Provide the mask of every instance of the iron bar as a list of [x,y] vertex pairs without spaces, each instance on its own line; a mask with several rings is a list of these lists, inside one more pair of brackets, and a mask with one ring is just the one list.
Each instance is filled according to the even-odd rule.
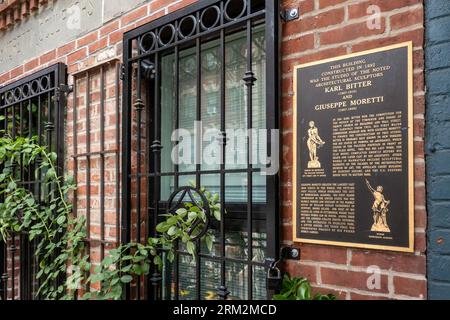
[[[221,214],[220,225],[221,247],[221,275],[220,286],[218,289],[218,295],[222,300],[226,300],[229,294],[226,281],[226,246],[225,223],[225,164],[226,142],[226,123],[225,125],[226,117],[225,113],[226,105],[226,85],[225,40],[225,30],[221,28],[220,33],[220,75],[220,130],[222,135],[221,139],[220,164],[220,208]],[[221,8],[223,11],[223,2],[221,2]],[[221,15],[221,20],[223,24],[223,15]]]
[[[104,66],[101,66],[100,69],[100,149],[101,153],[100,158],[100,218],[100,237],[103,242],[105,238],[105,159],[104,155],[105,145],[105,81]],[[102,261],[105,256],[105,247],[103,243],[101,245],[101,253],[100,255]]]
[[[251,20],[247,20],[247,28],[246,32],[247,42],[247,70],[245,74],[244,79],[247,89],[247,131],[249,134],[247,137],[247,166],[248,170],[247,175],[247,217],[248,239],[248,251],[247,255],[248,261],[247,260],[248,270],[247,280],[248,292],[248,299],[253,301],[253,269],[251,265],[253,258],[253,174],[251,170],[253,166],[252,163],[253,142],[251,134],[252,134],[253,122],[253,103],[252,96],[253,92],[252,89],[255,79],[252,67],[253,62],[252,60],[253,50],[252,41],[253,43],[252,32],[253,32]],[[247,14],[251,14],[251,0],[248,0],[247,5]]]

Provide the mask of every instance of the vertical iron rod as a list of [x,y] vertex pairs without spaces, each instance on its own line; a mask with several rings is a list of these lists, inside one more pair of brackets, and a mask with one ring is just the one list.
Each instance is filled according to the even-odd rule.
[[[90,211],[91,203],[90,205],[91,194],[90,190],[91,186],[91,178],[90,180],[91,172],[91,159],[90,154],[91,150],[90,145],[90,108],[91,102],[90,95],[91,93],[90,74],[88,70],[85,75],[86,77],[86,99],[85,103],[86,123],[86,129],[85,127],[86,135],[86,218],[87,238],[91,240],[91,234],[90,230],[91,224],[91,216]],[[87,242],[88,262],[90,262],[90,257],[91,245],[89,241]],[[88,293],[91,289],[87,283],[85,289]]]
[[[174,63],[175,73],[175,104],[176,114],[175,125],[175,129],[178,130],[180,125],[180,93],[179,95],[180,89],[179,87],[180,83],[179,78],[180,74],[179,70],[180,66],[179,61],[180,56],[179,52],[179,48],[177,45],[175,48],[174,55],[175,65]],[[178,252],[179,248],[179,243],[177,240],[175,247],[176,252],[174,262],[174,272],[175,294],[175,299],[179,301],[179,283],[180,279],[179,274],[179,256]],[[179,176],[178,153],[176,153],[177,161],[174,167],[175,175],[174,180],[175,190],[179,189]],[[178,138],[176,142],[178,144]]]
[[119,89],[120,83],[120,72],[121,68],[120,63],[116,63],[115,80],[115,102],[116,118],[115,116],[116,144],[115,174],[116,182],[116,228],[116,241],[118,245],[120,241],[120,181],[119,177],[120,173],[120,113],[121,115],[120,108],[120,100],[119,96],[120,88]]
[[[196,117],[197,125],[200,124],[200,131],[202,127],[200,123],[201,119],[201,107],[202,103],[201,96],[201,90],[202,86],[201,81],[201,69],[202,71],[201,62],[201,39],[197,37],[196,42],[197,76],[196,91],[197,91],[196,110]],[[196,188],[201,188],[201,179],[200,175],[201,165],[201,155],[202,149],[201,138],[202,140],[200,133],[196,138],[195,144],[196,174]],[[201,243],[199,238],[196,242],[196,260],[195,258],[196,266],[196,299],[199,300],[201,299],[201,276],[200,278],[201,271],[201,263],[199,254]]]
[[[137,147],[136,151],[137,167],[137,207],[136,230],[136,240],[139,244],[141,241],[141,174],[141,157],[142,135],[141,131],[142,123],[142,116],[143,104],[141,88],[141,62],[142,61],[138,60],[137,65],[137,76],[136,74],[137,81],[136,96],[136,100],[134,105],[136,110],[137,116]],[[141,277],[137,277],[137,298],[139,301],[141,294]]]
[[[252,163],[253,141],[252,131],[253,125],[253,112],[252,87],[254,84],[254,75],[252,69],[252,57],[253,51],[252,40],[253,42],[252,33],[252,20],[247,20],[247,27],[246,31],[247,35],[247,70],[245,76],[245,80],[247,88],[247,152],[247,210],[248,244],[248,254],[247,258],[248,274],[247,276],[248,296],[249,301],[253,299],[253,268],[252,264],[253,256],[253,174],[252,169],[253,167]],[[251,0],[247,0],[247,14],[251,14]]]
[[105,79],[104,68],[103,64],[100,68],[100,237],[101,241],[100,245],[101,249],[101,260],[103,260],[105,253],[105,198],[105,158],[104,154],[105,148],[105,109]]
[[[221,217],[220,222],[221,244],[221,283],[218,294],[221,299],[226,300],[229,294],[226,284],[226,246],[225,223],[225,164],[226,142],[226,123],[225,125],[226,117],[225,113],[226,103],[226,99],[225,95],[226,91],[226,87],[225,83],[226,79],[225,70],[226,70],[225,59],[225,31],[222,27],[220,31],[220,58],[221,60],[220,69],[220,129],[222,134],[221,141],[220,166],[220,203]],[[224,7],[223,2],[221,2],[221,10],[223,13]],[[223,24],[224,18],[221,14],[221,24]]]

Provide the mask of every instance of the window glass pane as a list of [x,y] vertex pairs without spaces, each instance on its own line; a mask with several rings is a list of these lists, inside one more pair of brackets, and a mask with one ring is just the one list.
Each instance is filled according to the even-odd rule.
[[[260,31],[256,31],[253,36],[253,59],[252,70],[254,73],[256,80],[253,87],[252,94],[253,109],[252,116],[253,116],[252,125],[254,129],[266,129],[266,80],[265,82],[266,76],[265,72],[266,68],[265,39],[264,32]],[[256,141],[254,137],[252,149],[253,153],[253,157],[257,160],[253,167],[262,167],[261,163],[260,154],[267,155],[267,141],[258,138]],[[255,158],[254,154],[257,154],[259,158]]]
[[267,298],[266,281],[266,272],[264,267],[260,266],[253,266],[253,299],[256,300],[266,300]]
[[[196,113],[197,93],[197,62],[194,47],[180,52],[180,59],[179,64],[180,68],[179,73],[179,100],[180,112],[179,116],[180,122],[180,128],[189,132],[192,140],[190,144],[184,144],[190,148],[190,157],[183,153],[183,158],[186,158],[186,163],[180,163],[179,167],[179,171],[194,171],[196,166],[194,160],[195,153],[194,128],[197,115]],[[184,151],[189,152],[189,149]]]
[[260,171],[255,173],[253,173],[252,182],[252,197],[253,203],[265,203],[266,201],[266,186],[267,176],[261,175]]
[[255,230],[260,229],[258,226],[254,226],[253,230],[254,229],[252,236],[253,244],[253,256],[252,260],[257,262],[261,262],[261,263],[265,262],[266,256],[267,241],[267,237],[266,233],[262,232],[256,232]]
[[226,149],[226,169],[247,168],[247,116],[248,106],[246,100],[246,87],[243,80],[247,67],[246,62],[247,50],[245,33],[239,33],[239,34],[228,36],[225,48],[225,91],[225,109],[227,136],[228,139]]
[[212,170],[219,169],[220,165],[219,156],[220,158],[220,150],[217,138],[220,128],[220,67],[221,69],[218,41],[212,41],[202,45],[202,68],[201,81],[202,85],[201,92],[201,112],[202,130],[205,140],[202,147],[203,153],[201,170]]
[[205,259],[201,259],[200,267],[201,269],[200,281],[201,285],[201,298],[205,300],[217,300],[218,298],[217,293],[217,289],[220,285],[221,278],[221,274],[220,269],[221,271],[220,263],[215,261]]
[[174,93],[176,86],[174,58],[174,54],[164,56],[161,60],[161,138],[161,142],[163,147],[161,151],[161,172],[174,172],[174,165],[171,159],[171,155],[174,144],[171,140],[172,131],[176,128],[176,103],[175,99],[176,97]]
[[179,255],[179,300],[196,300],[196,273],[195,275],[196,270],[195,268],[196,264],[193,258],[189,255]]
[[[243,260],[247,258],[248,252],[248,241],[247,232],[235,231],[227,231],[226,234],[226,257],[237,259],[241,259]],[[242,224],[246,225],[246,221],[243,219]]]
[[172,176],[162,176],[160,182],[161,180],[161,201],[167,201],[172,193],[175,191],[175,184],[174,177]]
[[230,293],[229,300],[243,300],[248,299],[248,288],[247,284],[248,274],[248,265],[242,263],[232,262],[226,262],[226,285]]

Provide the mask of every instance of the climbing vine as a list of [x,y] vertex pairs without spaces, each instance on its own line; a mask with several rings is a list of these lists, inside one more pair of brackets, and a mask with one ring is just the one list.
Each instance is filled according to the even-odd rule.
[[[199,233],[206,220],[202,201],[198,199],[198,206],[192,203],[186,202],[174,212],[161,215],[166,218],[156,226],[158,236],[149,238],[146,244],[132,242],[111,250],[99,265],[94,268],[94,272],[87,276],[92,266],[85,252],[86,225],[84,216],[73,217],[72,206],[68,199],[69,192],[77,189],[71,179],[58,177],[56,165],[57,155],[39,144],[37,137],[27,138],[4,135],[0,140],[0,240],[7,242],[13,234],[24,233],[28,235],[29,241],[37,241],[37,246],[34,255],[39,267],[36,277],[39,281],[38,295],[45,299],[74,299],[81,284],[91,287],[91,291],[84,294],[83,299],[121,299],[123,285],[131,282],[134,277],[148,274],[152,263],[161,270],[163,264],[162,253],[169,262],[173,261],[175,254],[175,242],[183,245],[190,254],[195,257],[196,245],[191,236]],[[221,209],[218,196],[203,189],[199,190],[206,196],[212,218],[220,220]],[[21,183],[24,172],[34,176],[35,180],[40,181],[41,188],[38,199],[35,192],[26,188],[26,184]],[[207,248],[211,251],[213,244],[213,234],[208,230],[199,240],[206,243]],[[99,289],[95,291],[96,284],[100,284]]]
[[[13,138],[5,134],[0,140],[0,199],[0,239],[6,242],[15,233],[23,233],[28,235],[29,241],[36,241],[37,245],[34,254],[38,267],[36,277],[39,282],[38,295],[45,299],[69,299],[73,297],[74,291],[69,288],[68,283],[65,279],[68,265],[82,266],[87,262],[87,258],[84,254],[85,222],[83,217],[72,217],[72,206],[68,200],[68,193],[76,188],[71,179],[63,179],[58,176],[55,164],[57,156],[54,152],[49,152],[47,148],[39,145],[37,137],[28,138],[22,137]],[[36,193],[28,189],[28,185],[21,182],[24,174],[34,177],[34,181],[39,181],[40,189],[39,200]],[[71,276],[82,280],[85,273],[78,268]]]
[[[93,284],[100,283],[100,288],[91,292],[86,293],[83,297],[85,299],[121,299],[123,285],[131,282],[135,276],[140,276],[149,274],[152,262],[160,271],[163,265],[162,253],[170,263],[173,261],[175,256],[175,244],[178,243],[185,247],[187,252],[195,259],[196,243],[192,240],[192,236],[200,233],[200,229],[203,227],[207,220],[206,213],[200,208],[204,206],[202,201],[198,199],[198,206],[190,202],[184,202],[182,207],[177,209],[174,213],[169,213],[161,215],[166,218],[155,227],[159,236],[148,238],[147,244],[133,243],[124,244],[117,248],[110,251],[108,256],[95,269],[93,274],[89,277],[88,281]],[[211,216],[219,222],[221,218],[221,210],[218,194],[212,194],[203,188],[199,189],[206,197],[210,210]],[[209,229],[199,240],[205,243],[209,251],[212,251],[214,237]]]

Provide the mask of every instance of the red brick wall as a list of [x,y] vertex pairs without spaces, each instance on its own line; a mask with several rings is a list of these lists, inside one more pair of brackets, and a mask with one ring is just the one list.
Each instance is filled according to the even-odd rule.
[[[421,0],[398,0],[394,1],[372,0],[351,1],[339,0],[305,0],[299,1],[285,0],[282,5],[287,8],[300,7],[300,19],[285,24],[283,28],[282,53],[282,118],[283,136],[282,195],[282,212],[283,236],[285,244],[291,244],[290,236],[292,232],[292,125],[293,67],[298,64],[411,40],[414,48],[414,110],[415,176],[415,254],[408,254],[314,245],[300,245],[302,253],[300,262],[288,262],[287,269],[293,274],[307,276],[321,292],[336,292],[341,298],[352,299],[389,299],[426,298],[426,288],[425,229],[426,225],[423,140],[424,116],[423,41],[423,5]],[[381,28],[372,30],[367,27],[367,10],[370,5],[377,5],[381,10]],[[368,289],[367,281],[374,273],[368,273],[367,266],[378,266],[381,273],[379,289]]]
[[[292,82],[292,68],[297,64],[405,41],[413,40],[414,50],[414,116],[415,172],[415,254],[397,253],[313,245],[300,245],[302,252],[300,262],[288,262],[285,268],[293,274],[308,277],[319,291],[337,293],[341,299],[392,299],[426,298],[426,285],[425,232],[426,224],[423,141],[424,115],[423,44],[423,0],[358,0],[283,0],[282,5],[287,8],[300,7],[300,19],[283,24],[282,45],[282,99],[281,104],[282,130],[282,153],[281,184],[282,236],[284,244],[291,244],[292,226]],[[68,64],[70,74],[93,66],[109,59],[121,57],[121,40],[124,32],[191,3],[196,0],[184,0],[176,2],[167,0],[156,0],[134,10],[75,41],[28,61],[19,67],[0,75],[0,83],[7,82],[59,61]],[[371,5],[378,5],[381,10],[381,29],[370,30],[367,26],[367,8]],[[381,270],[380,287],[372,290],[368,289],[367,282],[372,273],[367,273],[367,266],[376,266]],[[69,102],[67,139],[69,154],[73,154],[71,143],[73,139],[71,124],[72,107]],[[91,229],[93,237],[98,237],[98,227],[93,222]],[[79,139],[83,140],[83,125],[80,117]],[[83,109],[83,89],[81,85],[79,107]],[[106,202],[106,210],[115,210],[113,202]],[[73,168],[73,160],[68,157],[69,174]],[[78,193],[82,199],[85,188],[80,187]],[[92,262],[98,262],[100,255],[94,254]],[[116,114],[111,113],[108,120],[114,122]],[[82,187],[83,168],[78,178]],[[114,142],[114,132],[107,136]],[[114,238],[114,232],[111,228],[110,238]],[[98,174],[92,181],[98,183]],[[82,209],[83,201],[78,205]],[[95,134],[92,139],[99,139]]]

